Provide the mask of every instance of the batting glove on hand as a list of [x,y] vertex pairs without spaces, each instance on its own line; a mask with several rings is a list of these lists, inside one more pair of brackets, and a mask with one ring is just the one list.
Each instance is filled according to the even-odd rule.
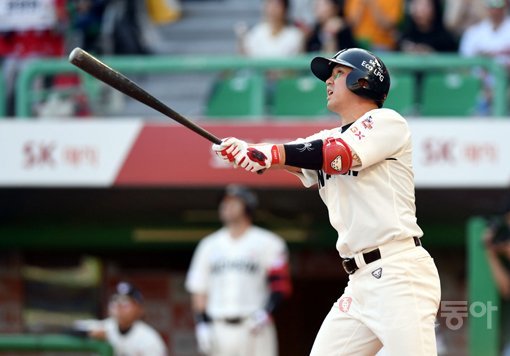
[[210,323],[206,322],[198,322],[195,327],[195,331],[198,347],[199,352],[205,354],[209,354],[212,349],[212,331]]
[[221,144],[213,144],[212,149],[221,159],[229,162],[234,163],[235,158],[242,150],[247,148],[249,146],[246,142],[233,137],[229,137],[222,140]]
[[239,154],[236,155],[235,159],[235,163],[239,166],[250,172],[257,172],[262,171],[268,169],[271,165],[280,163],[280,157],[278,149],[276,145],[270,144],[263,144],[261,145],[248,145],[246,148],[241,150]]
[[251,315],[248,321],[248,325],[250,332],[255,334],[258,333],[266,326],[271,323],[271,316],[264,310],[259,310],[257,311]]

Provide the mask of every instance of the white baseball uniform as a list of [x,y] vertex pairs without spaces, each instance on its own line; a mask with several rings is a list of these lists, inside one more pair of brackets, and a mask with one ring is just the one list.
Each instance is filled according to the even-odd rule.
[[277,340],[275,326],[271,323],[257,334],[249,333],[249,316],[265,307],[270,291],[268,287],[268,272],[272,269],[287,263],[288,253],[284,240],[270,231],[252,225],[241,237],[232,238],[227,228],[223,228],[201,240],[194,253],[186,281],[186,288],[191,293],[207,294],[207,300],[206,311],[213,321],[213,350],[211,355],[234,356],[254,355],[267,356],[277,355]]
[[[320,196],[328,208],[330,222],[338,233],[337,246],[341,258],[354,258],[359,269],[349,276],[349,282],[343,294],[326,317],[313,345],[311,356],[366,355],[375,354],[382,344],[389,355],[436,355],[434,324],[440,300],[440,287],[438,274],[434,263],[427,251],[416,244],[423,233],[417,223],[415,211],[411,134],[404,118],[391,109],[376,109],[368,112],[350,125],[320,132],[307,138],[294,141],[301,142],[340,136],[360,158],[362,165],[353,169],[344,175],[327,175],[322,171],[303,170],[298,175],[306,187],[318,184]],[[365,263],[363,254],[379,247],[381,258],[369,264]]]
[[165,343],[157,331],[143,321],[136,321],[126,334],[122,334],[115,319],[109,318],[103,321],[103,326],[106,333],[107,340],[113,347],[115,356],[166,356],[167,354]]

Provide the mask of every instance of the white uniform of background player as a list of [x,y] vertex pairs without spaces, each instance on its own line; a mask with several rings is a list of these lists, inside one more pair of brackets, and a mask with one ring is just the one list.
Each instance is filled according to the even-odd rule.
[[167,351],[164,341],[157,331],[145,322],[139,319],[143,316],[143,298],[141,293],[136,287],[129,283],[125,282],[119,282],[116,287],[116,292],[109,301],[109,311],[110,317],[103,320],[84,320],[75,322],[75,329],[86,331],[90,337],[105,340],[112,346],[115,356],[167,356]]
[[415,211],[411,134],[405,119],[393,110],[381,108],[390,87],[389,74],[383,62],[371,53],[361,49],[348,49],[338,53],[331,59],[315,57],[311,65],[312,72],[327,84],[328,109],[340,115],[341,127],[323,131],[309,137],[283,145],[267,144],[253,145],[234,138],[224,140],[213,148],[221,157],[252,172],[273,167],[285,167],[298,176],[306,187],[318,184],[320,196],[328,208],[329,220],[338,233],[336,246],[350,280],[343,294],[334,304],[321,326],[311,351],[311,356],[374,355],[383,345],[387,355],[437,355],[434,326],[440,299],[440,286],[438,273],[432,258],[421,245],[422,230],[418,227]]
[[130,330],[123,334],[120,330],[116,321],[113,318],[109,318],[103,321],[103,326],[105,330],[107,340],[113,347],[116,356],[162,356],[167,355],[165,345],[163,340],[156,330],[143,321],[137,320],[139,321],[134,322]]
[[256,203],[256,196],[245,188],[237,186],[229,186],[219,208],[224,227],[201,240],[194,253],[186,281],[186,287],[192,295],[193,308],[197,318],[197,339],[200,351],[209,355],[236,356],[252,355],[267,356],[277,355],[278,348],[276,331],[270,315],[282,297],[290,294],[290,286],[288,278],[288,254],[286,245],[282,238],[269,231],[253,225],[251,219]]

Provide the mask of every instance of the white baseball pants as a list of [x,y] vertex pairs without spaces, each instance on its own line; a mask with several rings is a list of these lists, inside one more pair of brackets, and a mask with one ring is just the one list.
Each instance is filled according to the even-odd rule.
[[247,321],[245,321],[240,324],[231,324],[216,320],[213,324],[213,349],[210,355],[213,356],[277,356],[278,352],[277,338],[275,326],[271,323],[262,328],[258,333],[254,334],[250,332]]
[[[380,247],[382,258],[367,265],[361,266],[350,278],[344,293],[334,305],[323,322],[314,342],[310,355],[315,356],[368,355],[373,356],[384,345],[385,354],[392,356],[412,355],[417,356],[428,356],[437,355],[435,336],[435,320],[440,301],[440,283],[437,269],[432,258],[426,250],[420,246],[416,247],[413,240],[395,241]],[[357,262],[360,256],[355,256]]]

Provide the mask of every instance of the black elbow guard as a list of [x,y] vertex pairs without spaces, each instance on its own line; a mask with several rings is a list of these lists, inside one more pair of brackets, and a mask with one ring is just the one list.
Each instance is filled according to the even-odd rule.
[[321,170],[323,165],[323,151],[322,153],[323,141],[320,139],[312,141],[301,143],[284,144],[285,154],[285,165],[306,169],[317,170]]

